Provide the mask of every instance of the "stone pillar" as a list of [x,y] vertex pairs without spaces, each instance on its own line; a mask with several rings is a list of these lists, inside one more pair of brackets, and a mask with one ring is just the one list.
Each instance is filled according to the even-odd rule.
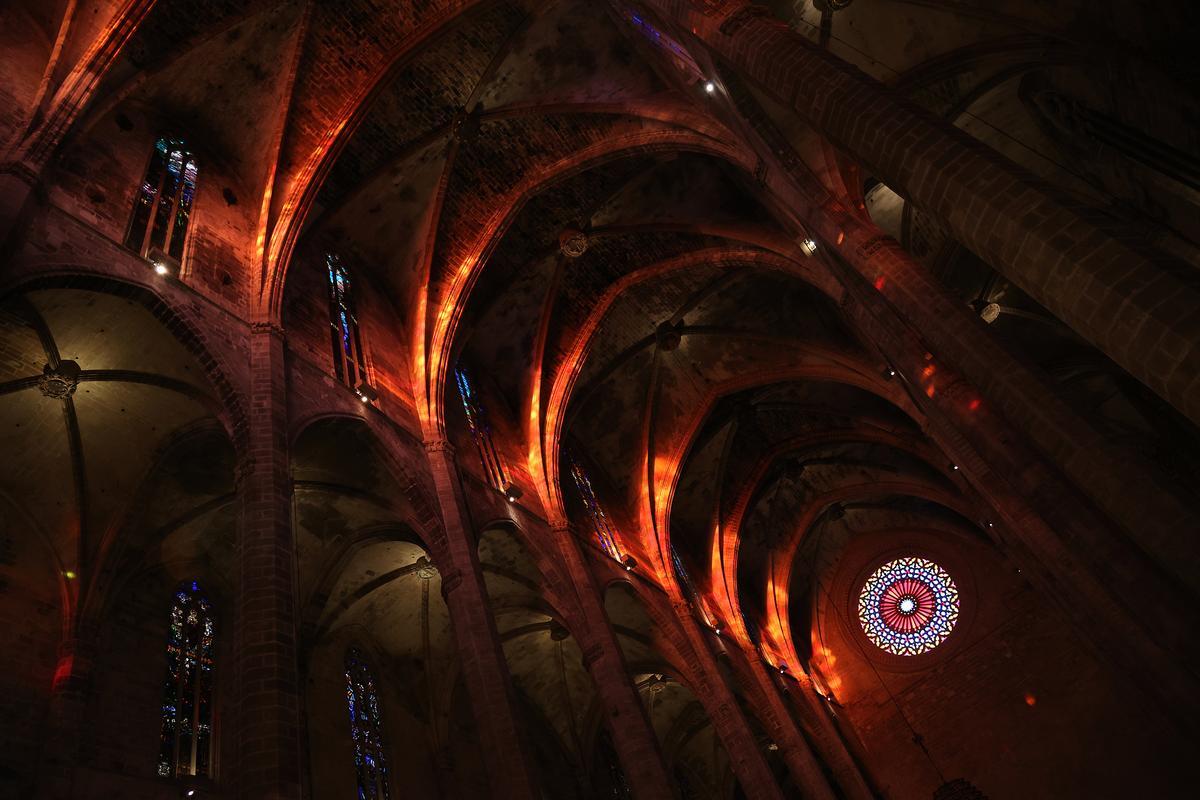
[[296,551],[291,519],[291,483],[289,466],[284,338],[281,330],[272,324],[255,324],[250,334],[250,384],[247,447],[237,472],[240,513],[237,547],[238,567],[235,613],[236,671],[237,691],[234,706],[238,739],[238,770],[232,782],[238,796],[250,800],[294,800],[301,795],[301,764],[296,594]]
[[[707,634],[698,624],[688,604],[676,601],[673,605],[678,620],[684,631],[695,682],[694,690],[709,715],[731,761],[731,767],[748,800],[782,800],[783,795],[779,786],[733,691],[726,681],[707,640]],[[817,767],[802,775],[792,774],[805,796],[811,800],[832,800],[833,794]],[[779,745],[779,735],[773,731],[768,731]],[[780,744],[786,758],[787,749]]]
[[[783,679],[775,668],[757,657],[750,663],[768,706],[767,711],[780,737],[780,746],[788,759],[788,750],[810,751],[809,740],[818,755],[829,768],[843,796],[851,800],[871,800],[874,796],[863,774],[815,693],[807,682],[799,682],[791,687],[782,684]],[[796,726],[791,708],[797,709],[804,731]],[[784,696],[785,692],[795,699],[795,704],[789,704]]]
[[[835,795],[810,745],[783,705],[768,665],[756,658],[750,658],[750,668],[763,696],[767,698],[768,706],[763,711],[789,772],[807,797],[833,798]],[[846,798],[870,798],[871,794],[862,790],[851,776],[845,776],[845,781],[838,781]]]
[[96,657],[95,641],[77,634],[61,642],[47,713],[46,735],[42,748],[37,797],[46,800],[65,800],[77,796],[73,790],[73,779],[79,760],[83,728],[90,696],[91,683]]
[[875,174],[895,191],[947,225],[957,239],[1194,422],[1200,422],[1200,319],[1200,291],[1181,277],[1159,266],[1074,210],[1071,203],[1005,158],[944,120],[935,117],[771,17],[767,10],[740,0],[649,0],[649,4],[706,43],[714,52]]
[[600,588],[582,554],[579,543],[568,525],[555,525],[551,531],[563,556],[578,598],[586,629],[575,634],[583,652],[584,664],[592,678],[603,707],[607,713],[607,723],[620,764],[636,800],[657,800],[674,797],[673,781],[668,776],[659,744],[646,714],[645,708],[633,684],[618,641],[605,611]]
[[480,744],[495,798],[532,799],[538,797],[536,775],[521,732],[514,694],[479,563],[477,549],[454,456],[454,447],[443,439],[424,443],[442,516],[448,564],[437,564],[442,577],[442,591],[448,606],[465,684],[479,728]]

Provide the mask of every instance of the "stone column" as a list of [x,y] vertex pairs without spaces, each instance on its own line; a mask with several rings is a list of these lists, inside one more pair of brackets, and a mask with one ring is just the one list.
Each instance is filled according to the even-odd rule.
[[532,800],[538,797],[536,775],[521,732],[514,694],[479,563],[477,549],[451,443],[440,439],[425,442],[425,447],[442,516],[448,564],[436,564],[442,576],[442,591],[448,606],[465,684],[479,728],[480,745],[495,797]]
[[[693,688],[712,721],[730,759],[732,768],[748,800],[782,800],[783,794],[732,689],[727,683],[707,640],[707,634],[697,622],[688,603],[677,602],[672,605],[686,637],[686,653],[691,659],[696,684]],[[791,760],[786,761],[799,787],[810,800],[832,800],[834,795],[819,768],[811,758],[803,774],[796,774]],[[768,730],[787,758],[788,750],[780,742],[778,732]]]
[[[766,712],[779,738],[779,743],[790,769],[794,756],[790,755],[791,750],[801,753],[815,751],[832,773],[843,796],[852,800],[871,800],[874,796],[865,778],[825,710],[820,707],[817,695],[807,683],[801,682],[790,688],[781,685],[782,678],[777,669],[759,658],[751,658],[749,665],[768,705]],[[796,709],[801,718],[803,730],[796,725],[791,708]],[[784,691],[796,698],[796,703],[790,707],[783,695]]]
[[296,551],[291,519],[291,483],[289,467],[284,339],[282,331],[272,324],[255,324],[249,336],[251,372],[246,449],[237,471],[240,517],[237,546],[238,568],[235,611],[236,673],[236,703],[238,767],[232,783],[238,796],[250,800],[294,800],[301,795],[301,764],[296,594]]
[[1200,292],[1185,279],[1155,263],[1076,211],[1071,203],[1002,156],[944,120],[935,117],[771,17],[767,10],[740,0],[648,0],[652,6],[706,43],[714,52],[875,174],[895,191],[946,224],[957,239],[1194,422],[1200,422],[1200,319]]
[[636,800],[657,800],[674,797],[673,781],[668,776],[659,744],[646,714],[645,708],[633,684],[618,641],[605,611],[600,587],[584,557],[574,533],[568,525],[556,525],[551,529],[575,588],[586,629],[575,634],[583,652],[584,664],[594,682],[603,707],[607,713],[607,723],[620,764]]

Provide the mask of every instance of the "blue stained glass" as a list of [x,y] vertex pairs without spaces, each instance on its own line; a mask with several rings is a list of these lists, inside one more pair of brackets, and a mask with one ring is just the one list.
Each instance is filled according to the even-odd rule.
[[864,633],[880,649],[896,655],[913,656],[928,652],[942,643],[954,629],[959,614],[960,602],[956,585],[947,572],[934,562],[919,557],[907,557],[894,560],[875,570],[864,584],[859,596],[858,615]]
[[338,378],[352,388],[357,388],[358,383],[367,381],[365,355],[363,351],[360,332],[352,294],[352,283],[348,271],[335,253],[326,253],[326,262],[330,292],[329,303],[332,348],[335,371]]
[[389,784],[386,760],[382,718],[373,672],[357,648],[351,648],[346,652],[345,665],[347,706],[349,712],[357,778],[358,796],[361,800],[389,800]]
[[694,601],[698,594],[690,576],[679,555],[673,544],[669,547],[673,566],[677,580],[683,590],[686,597],[690,600]]
[[573,478],[593,525],[593,529],[602,550],[611,557],[619,559],[620,553],[616,541],[615,531],[596,495],[589,477],[583,467],[575,458],[570,458],[570,465]]
[[127,246],[146,256],[156,247],[177,259],[182,259],[192,203],[195,193],[198,168],[194,157],[182,139],[159,137],[155,145],[145,178],[139,190],[126,240]]
[[454,371],[456,383],[472,437],[475,442],[480,455],[485,474],[496,489],[505,489],[507,482],[507,478],[503,464],[493,442],[486,415],[475,389],[464,367],[460,365]]
[[189,586],[176,592],[170,614],[167,647],[167,672],[164,688],[159,756],[157,771],[163,777],[209,775],[211,761],[214,622],[211,607],[196,581],[192,581]]

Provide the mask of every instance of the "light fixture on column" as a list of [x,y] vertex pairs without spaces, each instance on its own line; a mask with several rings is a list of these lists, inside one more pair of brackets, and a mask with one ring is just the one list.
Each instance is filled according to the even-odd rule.
[[509,503],[516,503],[523,495],[522,490],[510,482],[505,488],[504,491],[505,496]]
[[787,664],[781,661],[778,666],[778,670],[781,675],[785,675],[788,673],[789,669]]
[[704,88],[706,93],[710,94],[714,94],[716,90],[716,86],[714,82],[710,80],[705,83]]
[[813,238],[806,238],[800,242],[800,249],[808,256],[814,256],[817,250],[817,244]]
[[626,570],[627,571],[633,571],[637,565],[637,561],[632,555],[626,554],[621,558],[621,562]]
[[882,373],[884,378],[889,380],[895,377],[896,373],[894,369],[888,366],[883,369]]
[[356,390],[356,393],[363,404],[370,404],[374,402],[378,399],[378,394],[376,390],[364,381],[363,383],[360,383]]
[[724,625],[723,621],[719,618],[713,620],[712,625],[713,630],[716,635],[720,636],[723,629]]

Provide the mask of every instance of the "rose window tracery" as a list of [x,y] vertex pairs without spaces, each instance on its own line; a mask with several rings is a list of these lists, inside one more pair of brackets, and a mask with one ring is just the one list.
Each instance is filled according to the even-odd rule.
[[953,629],[958,619],[960,604],[957,588],[949,574],[934,562],[918,557],[906,557],[889,562],[875,570],[865,582],[859,595],[858,612],[859,620],[865,634],[880,649],[896,655],[913,656],[928,652],[943,642]]

